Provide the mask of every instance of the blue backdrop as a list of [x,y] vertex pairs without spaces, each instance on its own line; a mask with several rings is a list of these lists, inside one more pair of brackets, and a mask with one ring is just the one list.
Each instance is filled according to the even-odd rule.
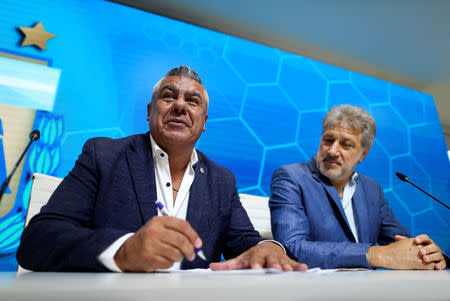
[[[377,137],[367,159],[356,169],[380,182],[392,208],[400,220],[413,234],[428,233],[448,254],[450,250],[450,212],[413,188],[395,178],[394,173],[400,171],[433,194],[448,202],[450,170],[445,142],[433,98],[429,95],[289,53],[112,3],[100,1],[76,1],[36,0],[24,2],[3,0],[0,5],[0,48],[26,56],[38,56],[62,71],[53,112],[38,111],[34,126],[41,129],[43,137],[28,155],[16,203],[10,213],[0,219],[0,270],[14,270],[17,264],[14,254],[20,238],[30,190],[30,174],[35,171],[64,177],[72,167],[86,139],[96,136],[120,137],[147,131],[146,105],[150,100],[153,85],[171,68],[185,64],[196,70],[202,78],[211,100],[206,131],[196,146],[213,160],[231,169],[235,173],[239,192],[270,196],[270,180],[273,170],[280,165],[300,161],[308,161],[317,150],[321,132],[320,123],[326,111],[336,104],[349,103],[363,107],[374,116],[377,124]],[[21,36],[15,29],[19,26],[32,26],[41,20],[46,30],[58,36],[47,43],[47,52],[31,47],[20,47]],[[0,180],[4,180],[4,169],[0,166]]]

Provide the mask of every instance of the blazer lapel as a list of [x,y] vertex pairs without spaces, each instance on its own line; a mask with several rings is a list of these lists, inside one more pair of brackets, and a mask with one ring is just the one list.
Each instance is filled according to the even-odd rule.
[[206,188],[207,186],[207,170],[199,156],[199,160],[194,168],[195,173],[195,177],[190,190],[189,201],[187,211],[186,220],[190,223],[194,230],[198,232],[200,225],[202,213],[209,208],[203,202]]
[[136,139],[131,145],[127,152],[127,158],[130,169],[131,176],[137,198],[143,224],[147,222],[151,218],[158,214],[154,203],[157,197],[154,169],[153,158],[150,145],[149,132],[143,135],[142,139]]
[[357,229],[359,237],[359,242],[370,242],[369,233],[369,226],[367,222],[369,220],[369,216],[367,199],[364,195],[362,184],[356,179],[356,188],[355,192],[353,196],[353,204],[354,212],[356,217]]
[[349,234],[352,239],[356,242],[356,241],[351,230],[345,213],[338,193],[336,189],[333,185],[328,185],[324,183],[322,183],[322,185],[327,193],[329,197],[338,209],[339,213],[339,217],[342,219],[345,224],[347,234]]
[[[200,152],[197,153],[199,157],[199,161],[195,164],[194,169],[195,173],[195,177],[190,189],[189,201],[187,210],[186,219],[190,224],[193,229],[202,236],[201,230],[202,230],[201,226],[202,216],[208,209],[208,204],[205,204],[205,197],[207,186],[207,175],[206,177],[208,171],[202,161]],[[201,266],[206,263],[197,257],[194,261],[190,262],[185,259],[181,264],[181,269],[188,269]],[[201,238],[205,239],[205,235]]]
[[332,184],[328,178],[321,174],[316,165],[315,157],[309,161],[308,165],[311,171],[313,178],[321,184],[328,196],[328,197],[338,210],[338,218],[341,222],[344,228],[344,230],[351,239],[356,242],[355,238],[351,231],[347,218],[345,213],[338,193],[336,188]]

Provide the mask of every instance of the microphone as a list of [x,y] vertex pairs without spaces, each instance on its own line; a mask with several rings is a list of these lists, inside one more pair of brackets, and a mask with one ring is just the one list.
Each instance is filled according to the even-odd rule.
[[30,140],[28,144],[16,163],[8,176],[3,183],[0,190],[0,203],[2,198],[2,197],[12,177],[23,158],[27,152],[32,143],[40,138],[40,131],[36,129],[31,132],[29,136]]
[[40,136],[40,131],[36,129],[37,130],[33,130],[30,134],[29,137],[31,141],[32,142],[38,140],[39,140]]
[[419,187],[415,184],[409,180],[409,178],[405,175],[401,173],[397,172],[396,171],[396,176],[401,180],[405,182],[409,183],[418,189],[432,198],[448,209],[450,209],[450,207],[448,206],[444,203],[439,200],[438,199],[427,192]]

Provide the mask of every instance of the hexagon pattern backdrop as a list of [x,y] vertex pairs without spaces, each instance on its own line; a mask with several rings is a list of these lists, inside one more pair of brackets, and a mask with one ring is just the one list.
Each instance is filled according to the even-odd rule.
[[[395,214],[412,234],[428,233],[448,254],[450,250],[450,212],[409,185],[399,181],[394,174],[399,171],[444,201],[448,203],[450,170],[445,142],[433,98],[429,95],[286,52],[112,3],[100,1],[77,1],[35,0],[22,3],[12,0],[5,0],[0,3],[0,48],[16,52],[24,56],[44,56],[62,71],[53,112],[39,112],[35,125],[51,121],[55,132],[48,133],[52,144],[42,145],[26,158],[30,173],[39,166],[55,176],[64,177],[72,167],[85,141],[90,137],[101,136],[116,138],[148,131],[146,106],[150,99],[153,86],[169,69],[186,63],[199,73],[210,96],[209,118],[206,125],[206,130],[196,146],[215,161],[229,168],[235,174],[239,192],[269,196],[272,171],[280,165],[309,160],[317,150],[321,133],[321,120],[328,109],[336,104],[349,103],[365,108],[377,121],[377,137],[368,157],[357,167],[357,171],[373,178],[380,183]],[[14,232],[3,216],[0,220],[0,270],[14,270],[17,263],[14,254],[19,242],[24,214],[12,212],[9,216],[17,219]],[[31,47],[19,47],[20,36],[15,28],[19,26],[31,26],[42,20],[46,30],[57,35],[55,39],[48,41],[46,53]],[[26,191],[16,202],[26,205]],[[8,240],[8,250],[2,249],[2,243]],[[21,189],[29,191],[29,187],[24,184]],[[39,153],[46,150],[46,156]]]

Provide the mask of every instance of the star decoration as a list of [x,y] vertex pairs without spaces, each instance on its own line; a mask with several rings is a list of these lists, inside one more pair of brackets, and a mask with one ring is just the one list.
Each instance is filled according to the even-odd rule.
[[57,36],[49,32],[45,31],[42,22],[37,23],[34,27],[24,27],[20,26],[19,29],[24,33],[25,37],[22,42],[21,46],[35,45],[35,46],[40,48],[41,49],[46,50],[46,42],[50,39],[54,37],[56,37]]

